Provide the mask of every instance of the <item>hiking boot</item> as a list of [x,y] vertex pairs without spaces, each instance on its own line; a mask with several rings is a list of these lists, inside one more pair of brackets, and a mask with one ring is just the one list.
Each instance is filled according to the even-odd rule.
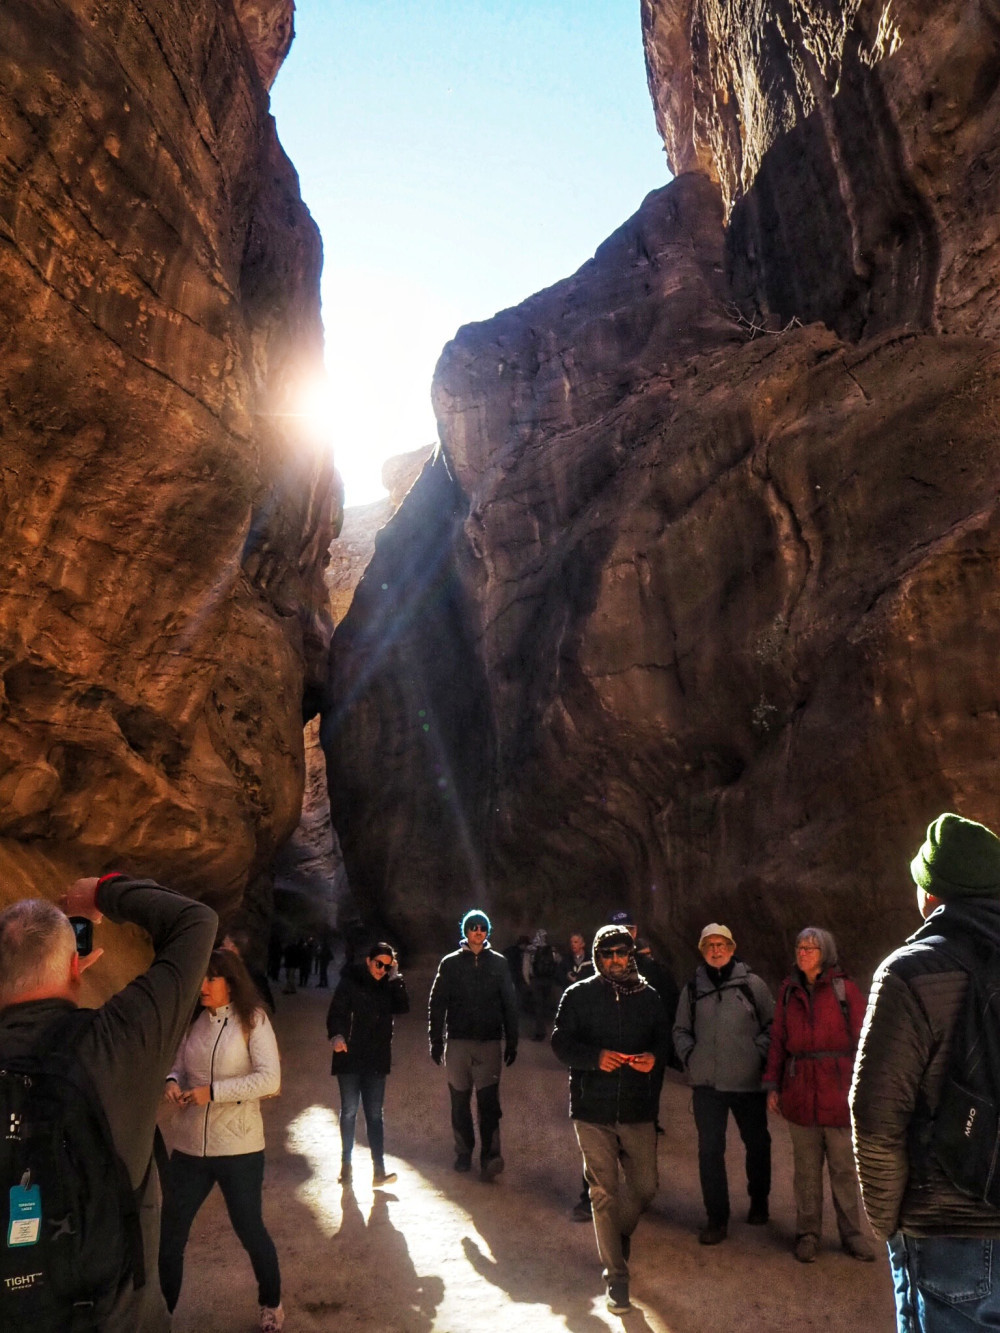
[[748,1212],[747,1219],[747,1224],[754,1226],[759,1226],[767,1224],[769,1220],[769,1211],[767,1201],[760,1203],[752,1203]]
[[589,1202],[578,1201],[573,1207],[571,1211],[572,1220],[582,1223],[587,1223],[592,1221],[592,1210]]
[[707,1246],[717,1245],[727,1238],[728,1230],[727,1224],[708,1224],[699,1231],[698,1236],[699,1244]]
[[346,1184],[351,1182],[352,1178],[352,1165],[350,1161],[342,1161],[341,1171],[338,1179],[339,1183]]
[[871,1248],[862,1240],[851,1240],[843,1242],[842,1247],[845,1253],[850,1257],[862,1262],[870,1263],[875,1261],[875,1255]]
[[504,1159],[499,1155],[481,1160],[481,1176],[484,1181],[493,1181],[504,1169]]
[[627,1279],[617,1279],[608,1282],[606,1304],[610,1313],[619,1315],[627,1313],[632,1307],[629,1298],[629,1288]]
[[387,1172],[383,1169],[375,1169],[373,1175],[373,1184],[376,1188],[397,1182],[398,1176],[396,1172]]
[[810,1263],[815,1262],[818,1252],[818,1238],[810,1233],[797,1237],[794,1253],[796,1260],[802,1263]]
[[280,1303],[276,1308],[260,1306],[259,1326],[262,1333],[280,1333],[284,1324],[284,1314],[283,1307]]
[[454,1170],[457,1172],[468,1172],[471,1168],[471,1153],[459,1153],[456,1157],[454,1163]]

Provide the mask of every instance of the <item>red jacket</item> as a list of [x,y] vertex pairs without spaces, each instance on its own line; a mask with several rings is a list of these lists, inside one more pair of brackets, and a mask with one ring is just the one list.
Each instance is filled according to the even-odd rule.
[[[847,1097],[866,1003],[856,985],[837,968],[820,974],[810,995],[797,968],[782,984],[775,1009],[767,1064],[763,1079],[764,1087],[779,1089],[781,1114],[792,1123],[807,1126],[847,1127],[851,1123]],[[841,978],[847,1010],[846,1019],[832,979]]]

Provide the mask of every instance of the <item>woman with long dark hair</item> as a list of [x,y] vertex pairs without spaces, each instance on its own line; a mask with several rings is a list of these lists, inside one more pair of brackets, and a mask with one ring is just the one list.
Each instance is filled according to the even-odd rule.
[[381,940],[370,947],[363,962],[346,966],[333,996],[327,1016],[327,1033],[333,1047],[331,1073],[338,1078],[341,1102],[340,1129],[342,1148],[341,1183],[351,1182],[352,1157],[359,1104],[363,1104],[369,1145],[372,1156],[374,1185],[381,1186],[396,1181],[396,1174],[385,1169],[383,1109],[386,1078],[390,1071],[393,1016],[409,1011],[409,1001],[393,947]]
[[167,1079],[165,1097],[179,1109],[172,1136],[174,1148],[164,1178],[159,1265],[160,1281],[169,1311],[173,1311],[181,1291],[184,1250],[194,1218],[216,1182],[220,1187],[234,1230],[249,1255],[258,1284],[261,1333],[278,1333],[283,1324],[279,1268],[275,1247],[262,1219],[264,1136],[259,1099],[276,1094],[280,1087],[280,1061],[274,1031],[255,987],[238,954],[225,949],[213,951],[201,993],[201,1011],[194,1018]]

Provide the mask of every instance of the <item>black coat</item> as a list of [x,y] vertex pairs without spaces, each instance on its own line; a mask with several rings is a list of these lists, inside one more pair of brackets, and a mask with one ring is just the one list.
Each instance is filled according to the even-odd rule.
[[409,1012],[409,1002],[403,977],[374,979],[363,961],[345,968],[330,1003],[326,1021],[328,1037],[343,1036],[348,1048],[346,1052],[333,1052],[330,1073],[365,1073],[387,1075],[390,1071],[393,1028],[393,1015]]
[[492,1041],[504,1037],[508,1051],[516,1050],[518,1039],[517,1001],[509,967],[505,957],[486,944],[478,955],[464,946],[442,959],[433,983],[429,1000],[429,1036],[432,1044],[443,1042],[446,1028],[449,1037],[456,1040]]
[[[570,1067],[570,1116],[594,1124],[638,1123],[656,1120],[662,1069],[671,1051],[671,1022],[657,992],[647,984],[631,992],[621,991],[599,974],[568,987],[560,1002],[550,1043],[558,1059]],[[627,1065],[609,1073],[598,1069],[601,1050],[611,1050],[629,1054],[653,1053],[657,1060],[653,1070],[644,1074]]]

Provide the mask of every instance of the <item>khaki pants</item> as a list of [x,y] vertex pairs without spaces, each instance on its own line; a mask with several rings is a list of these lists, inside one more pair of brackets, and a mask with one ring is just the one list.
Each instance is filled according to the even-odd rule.
[[797,1215],[796,1234],[820,1236],[822,1231],[823,1186],[822,1172],[824,1156],[827,1162],[838,1229],[842,1244],[863,1239],[859,1210],[858,1191],[850,1127],[802,1126],[788,1122],[794,1161],[794,1191]]
[[605,1281],[610,1282],[628,1277],[628,1267],[622,1252],[622,1236],[631,1236],[642,1213],[651,1202],[657,1190],[656,1131],[653,1122],[605,1125],[575,1120],[574,1126],[583,1157],[585,1177],[589,1185],[593,1219],[599,1253],[603,1264]]

